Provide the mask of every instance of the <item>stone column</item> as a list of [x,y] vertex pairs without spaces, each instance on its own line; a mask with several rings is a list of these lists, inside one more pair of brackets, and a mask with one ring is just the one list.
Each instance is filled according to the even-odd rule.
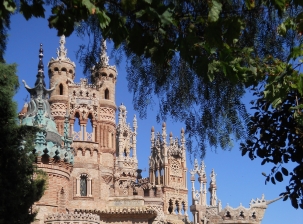
[[80,196],[80,177],[77,177],[76,180],[76,196]]
[[92,137],[92,141],[95,142],[96,138],[95,134],[96,136],[96,126],[97,125],[93,124],[93,130]]
[[84,140],[83,135],[84,137],[84,134],[83,129],[84,129],[82,124],[81,126],[80,124],[80,140]]
[[93,179],[89,178],[87,180],[87,193],[88,197],[92,197],[92,180]]
[[84,124],[83,127],[83,140],[86,141],[87,141],[87,137],[86,124]]

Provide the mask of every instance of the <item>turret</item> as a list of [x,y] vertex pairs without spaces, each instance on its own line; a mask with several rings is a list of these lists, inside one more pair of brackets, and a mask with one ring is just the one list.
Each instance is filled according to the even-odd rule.
[[101,105],[107,106],[111,105],[113,107],[112,108],[116,109],[115,100],[115,88],[117,76],[117,71],[115,66],[110,66],[109,63],[109,58],[107,55],[107,51],[106,40],[102,40],[101,47],[100,62],[95,65],[92,69],[91,79],[93,84],[97,86],[100,90],[100,94],[99,96]]
[[[127,118],[126,114],[127,114],[126,108],[122,103],[119,107],[118,121],[116,142],[117,146],[115,172],[114,176],[115,178],[115,195],[118,196],[131,196],[138,193],[134,187],[135,180],[142,178],[139,170],[138,169],[138,164],[136,148],[137,126],[137,121],[135,115],[133,121],[133,127],[131,128],[126,119]],[[141,195],[143,195],[143,189],[139,189],[142,190]]]
[[48,64],[48,73],[50,80],[50,87],[55,89],[50,95],[49,102],[51,106],[51,113],[55,120],[59,133],[63,134],[64,124],[64,118],[67,108],[68,110],[69,92],[69,84],[74,83],[75,73],[75,63],[70,60],[67,56],[67,50],[65,47],[65,37],[64,35],[60,37],[59,45],[60,44],[59,48],[57,50],[57,58],[51,58]]
[[150,182],[156,189],[156,196],[161,197],[162,193],[165,199],[164,206],[164,213],[170,215],[187,216],[187,194],[186,173],[187,169],[186,164],[185,144],[184,129],[181,130],[181,139],[173,138],[172,132],[169,135],[169,142],[167,142],[166,124],[162,123],[162,133],[156,133],[153,127],[151,131],[151,154],[149,158],[149,176]]
[[[29,103],[25,105],[22,111],[19,115],[22,120],[22,125],[37,126],[42,130],[37,133],[35,141],[34,152],[37,156],[37,166],[48,174],[48,186],[42,198],[35,205],[38,209],[38,211],[51,212],[63,212],[67,202],[69,189],[69,181],[73,163],[74,161],[73,150],[71,147],[72,140],[69,135],[69,126],[68,117],[65,118],[63,136],[59,134],[53,117],[51,114],[50,106],[48,102],[48,95],[55,91],[56,87],[55,85],[52,89],[47,89],[45,85],[44,78],[43,53],[42,44],[39,51],[39,59],[37,79],[33,88],[31,88],[23,81],[25,87],[30,94],[31,99]],[[43,220],[43,214],[38,212],[37,219]]]

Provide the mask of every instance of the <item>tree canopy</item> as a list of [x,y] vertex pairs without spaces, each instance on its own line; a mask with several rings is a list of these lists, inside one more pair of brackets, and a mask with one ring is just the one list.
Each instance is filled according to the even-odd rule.
[[39,200],[43,194],[45,185],[45,174],[37,170],[33,164],[35,161],[35,155],[31,153],[34,147],[34,139],[37,129],[31,127],[18,125],[16,111],[17,109],[16,104],[12,99],[18,86],[18,78],[16,75],[16,65],[8,65],[0,62],[0,118],[0,137],[1,135],[0,147],[0,223],[17,223],[24,224],[33,222],[37,211],[31,210],[33,203]]
[[[100,38],[112,39],[116,49],[113,53],[117,60],[121,59],[121,51],[127,56],[129,88],[134,94],[134,106],[143,118],[146,114],[146,107],[151,106],[155,95],[159,104],[159,119],[164,119],[168,116],[186,123],[186,131],[191,138],[188,142],[188,149],[194,150],[191,143],[194,138],[198,141],[198,149],[204,156],[206,144],[228,148],[233,140],[245,139],[241,147],[243,156],[247,151],[251,159],[258,157],[264,158],[263,162],[275,163],[272,172],[266,176],[266,180],[283,180],[283,175],[292,174],[291,182],[287,186],[285,195],[289,195],[293,206],[303,208],[303,157],[299,150],[302,145],[298,139],[302,131],[302,75],[300,71],[302,52],[303,11],[302,10],[303,2],[299,0],[212,0],[208,1],[152,0],[93,0],[50,0],[45,3],[39,0],[4,0],[0,8],[2,23],[2,31],[9,27],[9,15],[18,10],[27,19],[34,17],[44,17],[44,8],[50,5],[53,13],[48,19],[50,27],[58,30],[58,35],[64,34],[68,36],[75,31],[80,35],[88,35],[91,39],[87,46],[81,46],[79,57],[84,66],[84,72],[89,73],[92,66],[98,59]],[[240,99],[248,88],[253,88],[257,97],[253,107],[258,111],[250,119]],[[298,164],[293,172],[289,172],[281,165],[290,161]]]

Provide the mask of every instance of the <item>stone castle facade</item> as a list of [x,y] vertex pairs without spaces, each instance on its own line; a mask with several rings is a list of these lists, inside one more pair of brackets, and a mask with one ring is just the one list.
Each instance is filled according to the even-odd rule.
[[[91,78],[95,84],[91,84],[85,79],[81,79],[80,83],[75,83],[75,63],[68,59],[64,35],[60,40],[60,45],[57,51],[57,57],[50,60],[48,64],[48,74],[50,81],[50,89],[47,89],[44,80],[43,50],[40,46],[37,80],[33,88],[24,83],[31,96],[30,102],[25,104],[19,115],[20,120],[23,125],[35,125],[41,128],[36,138],[34,152],[37,156],[37,166],[45,171],[48,176],[47,188],[43,197],[33,206],[38,213],[34,224],[99,224],[103,223],[126,224],[185,223],[189,223],[188,212],[193,214],[193,223],[208,224],[231,223],[261,223],[267,205],[272,202],[263,199],[252,200],[249,208],[245,208],[241,205],[237,208],[227,207],[223,209],[216,195],[216,175],[212,169],[210,185],[208,189],[206,185],[207,181],[204,162],[200,166],[196,160],[193,168],[190,172],[191,190],[192,201],[188,203],[188,195],[186,153],[184,130],[180,130],[180,138],[173,138],[171,132],[168,137],[165,123],[163,123],[161,133],[151,129],[151,143],[149,161],[149,176],[143,178],[138,165],[136,144],[137,140],[137,119],[133,118],[132,127],[127,122],[127,111],[124,105],[116,106],[115,97],[115,86],[117,78],[117,71],[115,66],[110,66],[106,50],[106,42],[102,43],[100,62],[92,69]],[[199,190],[195,189],[195,176],[198,176]],[[207,202],[207,190],[210,194],[210,203]],[[116,112],[118,112],[118,123],[116,123]]]

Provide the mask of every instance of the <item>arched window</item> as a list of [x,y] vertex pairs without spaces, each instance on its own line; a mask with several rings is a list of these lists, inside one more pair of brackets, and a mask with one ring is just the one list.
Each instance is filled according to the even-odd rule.
[[83,196],[87,196],[87,176],[85,175],[81,175],[80,180],[80,195]]
[[63,95],[63,85],[61,83],[59,86],[59,94],[62,95]]
[[104,95],[105,93],[105,99],[109,99],[109,91],[110,90],[106,89]]
[[83,139],[83,134],[80,124],[80,116],[79,112],[76,112],[75,117],[75,121],[72,127],[73,131],[73,140],[78,141],[82,141]]
[[85,197],[92,197],[92,180],[88,174],[83,173],[77,177],[76,182],[76,196]]
[[85,134],[86,138],[83,140],[88,141],[95,141],[94,131],[93,124],[93,117],[91,113],[88,116],[88,118],[86,126],[86,136]]

